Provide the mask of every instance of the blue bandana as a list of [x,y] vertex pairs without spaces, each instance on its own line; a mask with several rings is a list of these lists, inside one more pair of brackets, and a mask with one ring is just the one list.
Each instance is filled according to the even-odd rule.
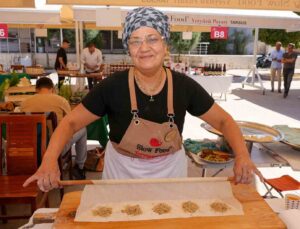
[[156,30],[164,37],[166,42],[168,42],[170,37],[170,29],[168,21],[168,16],[163,13],[160,11],[151,7],[139,7],[128,13],[128,14],[125,19],[125,23],[123,32],[122,41],[123,45],[126,50],[128,50],[128,40],[133,32],[141,27],[150,27]]

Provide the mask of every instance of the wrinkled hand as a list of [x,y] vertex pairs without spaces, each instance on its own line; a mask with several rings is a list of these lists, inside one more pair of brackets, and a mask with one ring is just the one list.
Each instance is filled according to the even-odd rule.
[[59,188],[60,172],[58,165],[58,163],[56,162],[49,163],[48,161],[44,160],[43,161],[41,165],[38,169],[35,174],[34,174],[30,177],[24,182],[23,187],[27,186],[31,183],[37,180],[37,184],[40,190],[44,192],[47,192],[55,188]]
[[262,175],[248,156],[238,156],[237,158],[236,156],[234,167],[234,178],[235,184],[241,183],[244,184],[248,184],[252,182],[254,176],[253,175],[254,173],[259,176],[260,179],[263,183],[264,179]]

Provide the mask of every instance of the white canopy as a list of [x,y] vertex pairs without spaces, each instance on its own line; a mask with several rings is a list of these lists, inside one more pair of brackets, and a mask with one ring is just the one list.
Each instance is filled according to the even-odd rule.
[[[254,10],[240,10],[218,9],[205,9],[183,8],[159,8],[163,11],[167,13],[170,19],[170,23],[174,25],[212,26],[238,27],[257,28],[270,28],[277,29],[300,30],[300,17],[291,11],[276,11]],[[1,23],[14,24],[61,24],[59,6],[52,7],[52,10],[43,8],[31,9],[0,9],[0,17]],[[74,21],[92,22],[96,22],[96,13],[97,9],[105,9],[108,7],[88,7],[77,6],[73,7],[74,15]],[[121,7],[121,18],[124,20],[127,13],[133,7]]]

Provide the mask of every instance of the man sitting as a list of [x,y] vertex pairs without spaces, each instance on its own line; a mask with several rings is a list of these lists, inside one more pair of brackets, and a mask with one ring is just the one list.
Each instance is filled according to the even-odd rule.
[[[58,95],[54,94],[54,86],[52,80],[46,77],[44,77],[37,80],[36,85],[36,94],[26,100],[22,102],[20,110],[23,112],[48,112],[52,111],[56,113],[59,124],[63,117],[71,111],[71,108],[67,100],[62,97]],[[76,163],[74,167],[72,172],[75,179],[85,179],[84,163],[86,159],[87,153],[87,136],[86,129],[84,128],[74,134],[72,139],[68,143],[65,147],[62,153],[66,153],[72,146],[75,142],[76,156],[75,161]]]

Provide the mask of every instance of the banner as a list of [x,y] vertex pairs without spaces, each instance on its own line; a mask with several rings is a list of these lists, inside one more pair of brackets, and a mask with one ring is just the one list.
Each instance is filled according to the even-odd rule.
[[224,40],[228,39],[228,27],[211,27],[211,31],[210,36],[211,39],[220,39]]
[[58,4],[81,5],[90,5],[129,6],[141,6],[164,7],[181,7],[204,8],[218,8],[241,9],[274,10],[279,10],[300,11],[300,0],[129,0],[113,0],[115,1],[107,0],[47,0],[47,4]]
[[0,38],[8,38],[8,28],[7,24],[0,24]]

